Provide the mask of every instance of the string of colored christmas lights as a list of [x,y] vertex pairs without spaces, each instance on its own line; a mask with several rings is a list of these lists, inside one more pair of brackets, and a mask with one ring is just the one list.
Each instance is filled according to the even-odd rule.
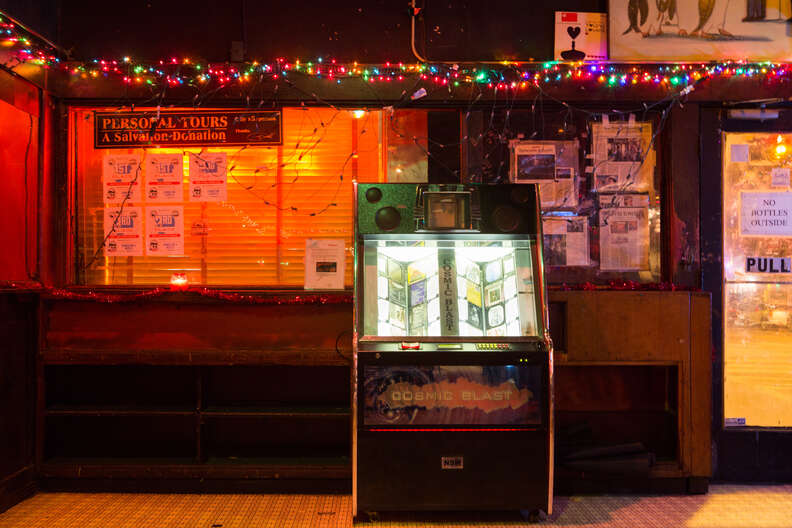
[[11,61],[16,63],[7,63],[3,66],[13,67],[19,64],[30,63],[49,67],[59,64],[60,60],[57,50],[41,39],[25,31],[10,19],[3,16],[0,11],[0,51],[4,48],[12,50],[13,54]]
[[129,85],[181,86],[238,85],[299,77],[320,79],[338,84],[354,79],[368,83],[401,83],[419,80],[451,88],[463,85],[479,85],[494,89],[531,89],[536,86],[572,83],[601,85],[613,88],[620,88],[641,85],[653,85],[672,90],[682,88],[703,78],[754,78],[769,81],[789,81],[792,76],[792,64],[788,63],[726,61],[707,63],[649,64],[586,63],[582,62],[570,63],[558,62],[530,63],[505,61],[497,65],[465,64],[386,63],[382,64],[345,63],[321,58],[310,61],[278,59],[268,62],[257,61],[235,64],[214,64],[178,57],[152,62],[138,61],[129,56],[117,59],[96,59],[89,61],[64,61],[53,48],[28,34],[18,26],[0,16],[0,48],[14,48],[18,63],[32,63],[44,67],[68,71],[71,75],[85,79],[113,78]]

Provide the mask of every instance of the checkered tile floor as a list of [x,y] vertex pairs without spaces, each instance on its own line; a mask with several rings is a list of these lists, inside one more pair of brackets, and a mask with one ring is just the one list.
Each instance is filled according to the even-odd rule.
[[[215,495],[40,493],[0,515],[0,528],[309,528],[352,527],[351,497],[343,495]],[[792,527],[792,485],[712,485],[708,495],[639,496],[635,495],[557,497],[551,518],[532,526],[515,514],[384,514],[375,522],[355,525],[361,527],[503,527],[542,526],[585,528],[771,528]]]

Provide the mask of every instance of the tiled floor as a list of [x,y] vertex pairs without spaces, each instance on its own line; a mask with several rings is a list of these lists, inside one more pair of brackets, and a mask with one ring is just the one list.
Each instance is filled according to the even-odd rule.
[[[0,515],[0,528],[319,528],[352,527],[351,497],[344,495],[214,495],[41,493]],[[588,528],[670,528],[679,527],[702,528],[792,528],[792,485],[712,485],[708,495],[639,496],[635,495],[557,497],[553,515],[537,526]],[[515,514],[391,514],[364,526],[379,527],[510,527],[531,526]]]

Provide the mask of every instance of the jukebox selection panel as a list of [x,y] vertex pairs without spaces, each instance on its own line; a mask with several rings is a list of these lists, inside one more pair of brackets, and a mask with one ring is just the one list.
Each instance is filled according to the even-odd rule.
[[[365,268],[367,287],[376,287],[376,310],[365,310],[367,334],[381,336],[452,336],[485,337],[527,336],[536,334],[536,313],[529,247],[503,247],[502,242],[475,245],[427,246],[424,242],[401,245],[392,242],[387,245],[371,245],[366,249],[377,256],[366,261],[377,264]],[[372,320],[376,312],[376,325]]]

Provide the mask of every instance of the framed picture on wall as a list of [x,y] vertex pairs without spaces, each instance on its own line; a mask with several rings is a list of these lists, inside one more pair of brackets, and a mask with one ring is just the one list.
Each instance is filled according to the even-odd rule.
[[792,15],[792,0],[702,0],[692,1],[670,0],[609,0],[610,60],[657,60],[706,61],[712,60],[787,61],[792,60],[792,25],[789,20]]

